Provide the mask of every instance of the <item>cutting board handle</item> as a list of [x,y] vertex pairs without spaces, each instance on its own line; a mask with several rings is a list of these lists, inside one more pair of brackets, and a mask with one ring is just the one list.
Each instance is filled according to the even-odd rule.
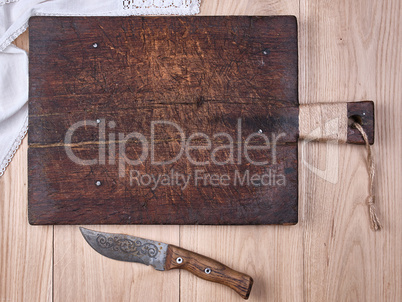
[[361,125],[368,138],[370,144],[374,144],[374,103],[371,101],[360,101],[362,102],[335,103],[337,102],[325,103],[316,103],[300,104],[299,109],[299,139],[306,140],[329,141],[334,142],[354,144],[364,144],[365,142],[361,133],[356,128],[356,123]]
[[359,123],[367,134],[370,145],[374,143],[375,126],[375,122],[374,101],[362,101],[360,102],[347,102],[347,113],[349,121],[348,127],[347,138],[347,143],[354,144],[363,144],[365,143],[362,136],[358,130],[353,126],[353,122]]

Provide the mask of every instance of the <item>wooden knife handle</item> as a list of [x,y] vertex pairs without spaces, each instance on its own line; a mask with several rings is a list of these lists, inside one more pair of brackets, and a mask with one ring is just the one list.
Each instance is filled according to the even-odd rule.
[[214,260],[199,254],[187,250],[173,245],[168,245],[165,267],[166,270],[175,269],[184,269],[203,279],[225,285],[237,292],[243,299],[248,299],[253,283],[253,279],[247,275],[236,271]]

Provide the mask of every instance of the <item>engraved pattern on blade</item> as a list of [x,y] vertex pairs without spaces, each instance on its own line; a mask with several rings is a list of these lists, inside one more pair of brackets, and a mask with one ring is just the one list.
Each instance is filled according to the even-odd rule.
[[132,254],[130,255],[141,257],[142,255],[146,255],[151,258],[155,258],[159,252],[157,246],[151,243],[144,243],[140,240],[133,241],[129,239],[124,238],[120,238],[117,236],[110,236],[108,237],[98,233],[97,240],[98,245],[102,248],[110,248],[116,251],[121,251],[125,253]]
[[157,270],[164,270],[164,266],[166,258],[167,244],[132,236],[121,234],[113,234],[93,231],[81,227],[80,229],[84,237],[91,246],[94,249],[99,253],[107,257],[117,260],[131,262],[135,262],[153,266]]

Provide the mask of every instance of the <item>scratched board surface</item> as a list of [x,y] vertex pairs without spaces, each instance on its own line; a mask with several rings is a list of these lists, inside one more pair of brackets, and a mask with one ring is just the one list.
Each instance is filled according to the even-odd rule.
[[35,17],[30,19],[29,140],[28,160],[29,170],[28,180],[29,220],[31,224],[297,224],[298,208],[298,168],[297,155],[298,117],[298,84],[297,23],[293,16],[257,17]]

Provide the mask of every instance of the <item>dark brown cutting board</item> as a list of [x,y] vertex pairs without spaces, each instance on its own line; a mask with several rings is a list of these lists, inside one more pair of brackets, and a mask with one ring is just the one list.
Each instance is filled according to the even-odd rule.
[[[298,65],[297,22],[294,16],[244,17],[35,17],[30,20],[29,148],[28,152],[29,174],[28,184],[29,220],[31,224],[296,224],[298,219]],[[152,177],[163,179],[156,187]],[[254,150],[251,146],[265,146],[270,148]],[[190,146],[207,146],[203,149],[191,149]],[[156,164],[170,159],[172,163]],[[183,177],[189,180],[184,188]],[[151,133],[152,121],[154,126],[153,139]],[[262,134],[270,141],[268,145]]]

